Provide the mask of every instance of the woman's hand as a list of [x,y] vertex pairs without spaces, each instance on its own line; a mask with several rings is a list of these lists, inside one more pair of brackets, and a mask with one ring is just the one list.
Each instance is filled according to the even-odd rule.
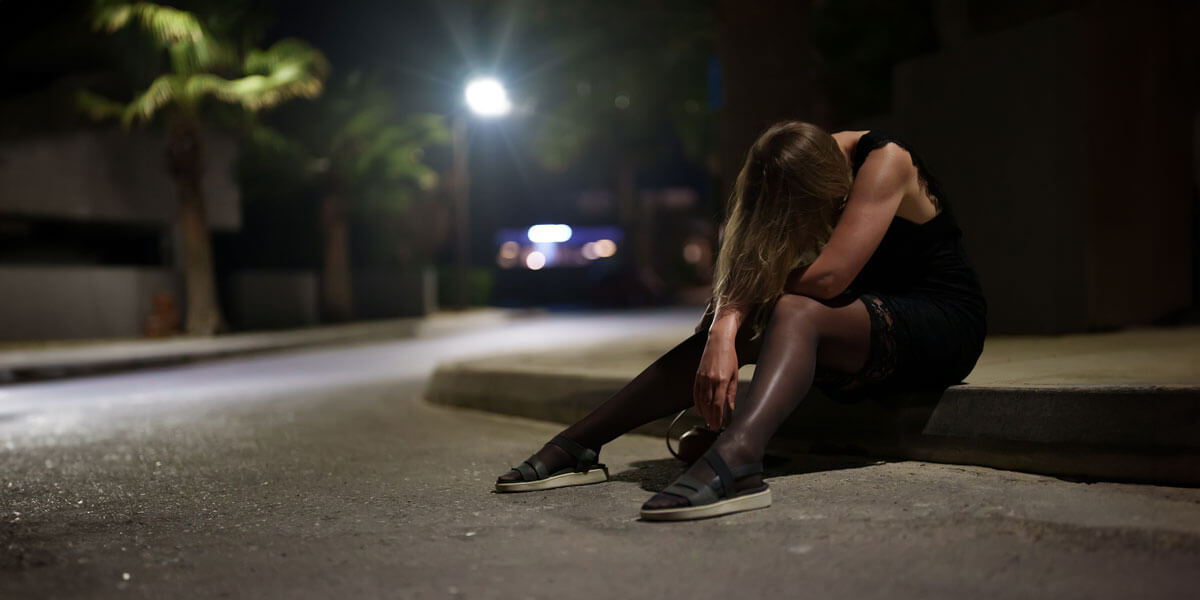
[[708,427],[715,431],[721,429],[726,413],[734,408],[738,379],[738,362],[735,348],[732,338],[727,340],[710,336],[703,353],[694,383],[694,402],[698,412],[704,419]]
[[695,379],[693,392],[695,406],[710,429],[719,430],[723,423],[726,413],[734,408],[738,379],[738,362],[735,345],[735,338],[745,314],[740,310],[721,306],[715,313]]

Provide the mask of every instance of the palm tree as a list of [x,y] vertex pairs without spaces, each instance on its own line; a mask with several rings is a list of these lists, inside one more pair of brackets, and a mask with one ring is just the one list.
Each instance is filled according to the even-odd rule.
[[347,320],[353,317],[350,268],[348,216],[352,200],[364,211],[387,214],[404,211],[414,189],[429,190],[437,184],[437,174],[423,160],[424,151],[431,146],[449,144],[450,135],[442,116],[435,114],[398,115],[394,99],[379,86],[368,84],[364,85],[352,78],[338,96],[330,99],[329,113],[335,128],[322,150],[326,152],[319,164],[327,165],[322,211],[325,250],[322,283],[322,298],[326,316],[334,320]]
[[[344,321],[354,318],[350,252],[350,216],[356,212],[374,227],[385,228],[410,209],[416,196],[434,189],[438,181],[437,173],[425,162],[425,150],[449,144],[450,134],[442,114],[402,114],[397,100],[377,79],[354,72],[334,84],[318,102],[286,112],[275,130],[261,129],[253,154],[271,160],[282,158],[319,193],[321,200],[319,220],[323,239],[322,271],[320,293],[323,320]],[[389,245],[395,248],[405,246],[407,240],[391,238]],[[429,221],[418,226],[429,228]]]
[[297,97],[312,98],[320,95],[329,66],[321,53],[302,41],[286,38],[263,50],[249,50],[240,61],[237,52],[217,37],[191,12],[144,2],[99,3],[93,24],[95,29],[111,33],[131,25],[141,28],[167,56],[169,68],[126,104],[84,91],[79,98],[80,106],[94,118],[118,118],[125,129],[161,117],[165,125],[167,169],[176,183],[179,205],[178,219],[184,253],[187,308],[186,329],[190,335],[210,335],[224,328],[224,321],[218,304],[202,183],[204,152],[201,130],[203,107],[211,100],[232,105],[253,113]]

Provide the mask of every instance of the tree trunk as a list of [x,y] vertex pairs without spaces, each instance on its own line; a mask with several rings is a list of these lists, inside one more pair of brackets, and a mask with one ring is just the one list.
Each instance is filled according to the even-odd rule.
[[168,169],[176,184],[179,201],[178,224],[182,239],[186,296],[186,330],[189,335],[209,336],[225,329],[225,324],[217,299],[210,235],[202,186],[203,160],[203,144],[198,125],[191,119],[177,115],[170,118],[168,124],[166,151]]
[[330,185],[323,200],[322,211],[322,223],[324,243],[324,258],[321,285],[322,315],[327,322],[345,322],[353,319],[353,299],[350,267],[348,209],[345,194],[336,172],[331,175]]

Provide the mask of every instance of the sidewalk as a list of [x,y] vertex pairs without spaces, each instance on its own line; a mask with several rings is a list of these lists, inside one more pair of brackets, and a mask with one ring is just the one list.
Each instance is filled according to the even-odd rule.
[[[1086,478],[1200,484],[1200,327],[1178,328],[1149,328],[1110,333],[1057,336],[997,336],[988,339],[984,353],[965,385],[954,386],[942,394],[911,394],[850,404],[839,404],[814,391],[776,436],[779,446],[801,451],[825,451],[976,465]],[[435,403],[561,422],[574,422],[621,387],[658,356],[691,332],[671,329],[626,342],[550,354],[514,355],[440,366],[432,379],[426,397]],[[663,420],[642,428],[644,433],[662,434],[670,421]],[[739,397],[746,393],[753,367],[741,371]],[[698,420],[677,426],[676,434]]]
[[442,312],[423,317],[394,319],[289,330],[229,334],[205,338],[180,337],[156,340],[138,340],[67,342],[32,348],[0,348],[0,383],[18,380],[40,379],[155,366],[238,355],[324,345],[356,343],[390,339],[433,336],[502,323],[520,314],[516,311],[484,308],[460,312]]

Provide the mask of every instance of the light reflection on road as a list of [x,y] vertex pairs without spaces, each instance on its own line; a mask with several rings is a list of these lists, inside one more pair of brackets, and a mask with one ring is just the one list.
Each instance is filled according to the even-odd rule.
[[224,402],[248,403],[299,395],[309,395],[349,386],[418,380],[428,376],[439,363],[476,357],[574,347],[654,334],[669,330],[682,330],[698,320],[699,309],[672,309],[645,312],[557,315],[520,319],[498,326],[442,336],[228,359],[189,365],[62,380],[10,385],[0,388],[0,444],[9,450],[25,444],[53,444],[58,437],[87,432],[97,433],[135,411],[138,416],[169,410],[175,415],[185,415],[189,409],[209,409]]

